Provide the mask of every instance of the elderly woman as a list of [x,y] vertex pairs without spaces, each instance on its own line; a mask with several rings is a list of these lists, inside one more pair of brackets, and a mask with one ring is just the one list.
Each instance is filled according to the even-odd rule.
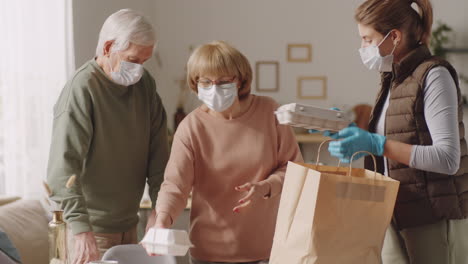
[[192,263],[266,263],[271,250],[276,218],[287,161],[303,161],[291,128],[278,124],[273,113],[279,105],[269,97],[250,95],[252,72],[248,59],[237,50],[224,42],[214,42],[197,48],[188,61],[188,78],[190,87],[204,104],[186,117],[178,128],[174,138],[171,154],[156,205],[156,228],[169,228],[184,208],[191,190],[193,194],[190,233],[191,241],[195,246],[191,251]]

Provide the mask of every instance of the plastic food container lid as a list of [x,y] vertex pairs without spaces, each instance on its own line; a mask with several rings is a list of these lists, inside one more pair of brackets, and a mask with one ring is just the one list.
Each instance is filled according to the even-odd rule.
[[275,113],[277,119],[280,124],[309,129],[313,129],[323,131],[323,130],[338,131],[348,126],[352,122],[345,112],[306,105],[295,103],[280,106]]
[[89,264],[118,264],[118,261],[108,260],[100,260],[98,261],[93,261],[86,263]]
[[190,247],[194,247],[193,246],[189,239],[188,233],[184,230],[163,229],[155,228],[150,228],[141,242],[145,247],[148,252],[160,255],[182,256],[186,255]]

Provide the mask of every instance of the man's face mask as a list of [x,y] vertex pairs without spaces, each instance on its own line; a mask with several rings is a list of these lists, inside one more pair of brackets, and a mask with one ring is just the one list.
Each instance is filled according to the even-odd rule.
[[119,54],[120,64],[120,66],[119,71],[113,71],[112,67],[110,64],[111,72],[111,79],[116,83],[120,85],[127,86],[133,85],[134,84],[138,82],[141,78],[143,74],[144,70],[143,66],[140,64],[128,62],[121,59]]
[[394,58],[393,54],[396,48],[395,44],[390,55],[382,57],[380,54],[379,48],[386,39],[390,35],[391,31],[390,31],[378,45],[373,45],[359,49],[360,56],[363,63],[369,70],[375,70],[381,72],[391,72]]

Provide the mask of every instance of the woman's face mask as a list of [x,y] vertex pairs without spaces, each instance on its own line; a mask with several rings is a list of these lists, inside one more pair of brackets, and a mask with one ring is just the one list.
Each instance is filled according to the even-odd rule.
[[359,51],[363,64],[370,70],[375,70],[381,72],[391,72],[394,58],[393,54],[395,50],[397,45],[394,45],[393,49],[390,55],[385,56],[381,56],[379,48],[382,44],[388,37],[390,35],[391,31],[390,31],[378,45],[373,45],[366,47],[360,48]]
[[231,107],[236,99],[238,94],[237,83],[235,82],[228,83],[221,83],[209,85],[198,83],[198,97],[206,106],[212,110],[220,113],[226,110]]

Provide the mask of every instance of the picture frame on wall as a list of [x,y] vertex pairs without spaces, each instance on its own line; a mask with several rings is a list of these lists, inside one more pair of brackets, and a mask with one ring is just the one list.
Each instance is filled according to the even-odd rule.
[[327,99],[327,76],[301,76],[297,78],[297,99],[308,99],[323,100]]
[[255,83],[256,91],[261,92],[275,92],[279,91],[279,61],[257,61],[255,68]]
[[312,45],[310,44],[288,44],[287,51],[287,61],[290,62],[311,62],[312,60]]

